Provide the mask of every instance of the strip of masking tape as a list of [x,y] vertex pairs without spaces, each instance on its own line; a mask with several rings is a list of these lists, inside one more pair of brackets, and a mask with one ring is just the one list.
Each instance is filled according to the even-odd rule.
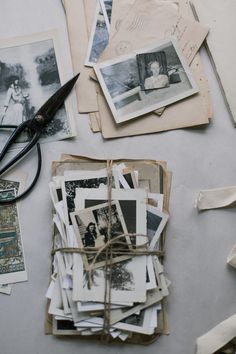
[[196,354],[212,354],[226,345],[236,337],[236,315],[234,315],[222,322],[205,334],[197,339],[197,349]]
[[233,187],[229,187],[214,189],[200,191],[196,202],[196,206],[197,206],[199,210],[206,210],[211,209],[222,208],[232,206],[230,207],[236,206],[236,186],[231,186]]
[[232,267],[236,268],[236,243],[231,250],[227,258],[227,264],[231,265]]

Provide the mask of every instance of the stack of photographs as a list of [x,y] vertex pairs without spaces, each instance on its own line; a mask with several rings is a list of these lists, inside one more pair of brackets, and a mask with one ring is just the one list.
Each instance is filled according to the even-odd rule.
[[[105,335],[112,340],[137,342],[146,341],[168,331],[166,323],[165,299],[168,295],[170,282],[164,274],[163,261],[165,235],[164,230],[168,220],[168,205],[170,185],[170,174],[167,170],[166,163],[147,160],[121,160],[113,161],[109,176],[106,161],[67,155],[63,155],[61,161],[53,162],[53,176],[49,186],[53,207],[53,251],[52,274],[46,296],[48,301],[46,325],[45,332],[57,335],[72,335],[100,337]],[[109,259],[106,250],[111,242]],[[111,193],[111,200],[108,196],[108,188]],[[134,254],[141,249],[141,255]]]

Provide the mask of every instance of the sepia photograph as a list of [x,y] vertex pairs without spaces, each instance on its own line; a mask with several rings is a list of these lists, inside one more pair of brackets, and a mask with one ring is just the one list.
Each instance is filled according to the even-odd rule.
[[[57,47],[57,38],[54,32],[41,34],[9,40],[8,45],[4,43],[0,42],[0,125],[18,125],[32,118],[40,107],[44,104],[46,100],[60,88],[61,84],[61,79],[65,79],[61,61]],[[61,140],[75,135],[74,126],[71,115],[68,112],[69,106],[67,101],[67,108],[63,106],[44,130],[42,136],[41,141]],[[19,139],[19,143],[27,142],[29,138],[25,132]]]
[[116,122],[121,123],[166,106],[196,93],[199,91],[189,67],[186,63],[175,39],[170,39],[161,41],[156,44],[130,54],[121,56],[111,60],[107,60],[97,64],[94,67],[96,74],[108,104]]
[[[108,203],[104,203],[92,207],[80,210],[76,210],[75,212],[70,214],[73,226],[77,239],[79,247],[84,248],[92,248],[98,251],[108,242],[109,212],[109,207]],[[111,239],[124,234],[126,235],[118,240],[125,244],[113,244],[113,252],[117,249],[124,249],[124,252],[129,250],[132,247],[130,239],[127,234],[128,232],[120,206],[118,202],[113,201],[111,204],[111,224],[110,235]],[[121,253],[116,253],[114,252],[112,256],[112,263],[116,263],[130,258],[130,255],[126,255]],[[85,269],[88,270],[90,265],[94,259],[94,254],[82,254]],[[104,266],[106,257],[105,253],[101,253],[97,258],[94,267],[97,268]]]
[[108,44],[109,38],[109,33],[106,20],[101,6],[99,1],[98,0],[95,13],[94,20],[90,35],[88,46],[87,57],[86,55],[85,65],[88,66],[93,67],[93,66],[98,60],[104,50]]

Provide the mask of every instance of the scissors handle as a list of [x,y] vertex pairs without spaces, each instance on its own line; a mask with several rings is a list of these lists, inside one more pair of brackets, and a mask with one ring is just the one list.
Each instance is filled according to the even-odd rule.
[[[37,142],[38,141],[40,136],[40,132],[35,132],[33,137],[25,147],[17,154],[5,165],[1,168],[0,169],[0,176],[4,173],[9,169],[23,157],[28,153]],[[29,121],[27,121],[22,123],[13,131],[0,154],[0,162],[1,162],[11,146],[15,143],[18,136],[28,127]]]
[[42,157],[41,152],[40,145],[38,142],[36,145],[37,149],[38,161],[38,165],[36,173],[34,178],[30,186],[22,193],[11,199],[4,200],[0,200],[0,205],[3,204],[9,204],[13,203],[26,196],[32,189],[36,183],[39,177],[41,169],[42,161]]

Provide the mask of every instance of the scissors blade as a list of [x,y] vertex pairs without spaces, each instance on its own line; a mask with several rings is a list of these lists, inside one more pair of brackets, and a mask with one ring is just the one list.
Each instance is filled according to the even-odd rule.
[[[80,74],[78,74],[75,76],[67,82],[50,97],[37,112],[32,120],[32,127],[36,128],[40,128],[40,127],[44,128],[53,118],[56,113],[63,104],[65,100],[71,91]],[[29,124],[29,129],[31,125],[31,124]]]

